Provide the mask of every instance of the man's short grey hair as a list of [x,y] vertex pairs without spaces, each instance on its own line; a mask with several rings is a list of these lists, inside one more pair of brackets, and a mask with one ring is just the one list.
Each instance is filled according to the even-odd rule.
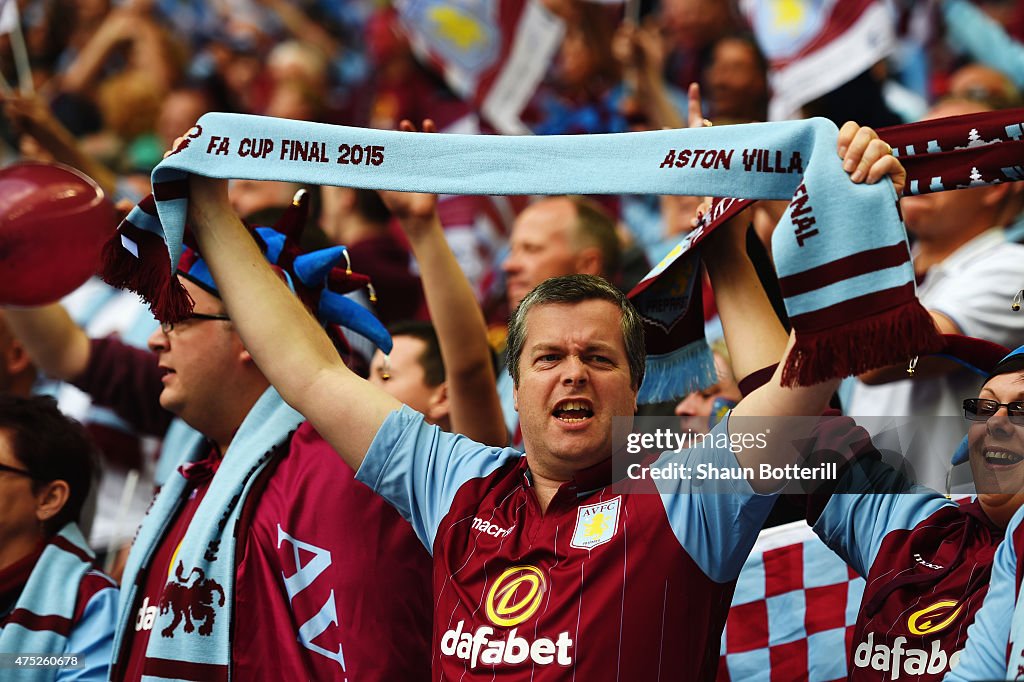
[[507,341],[507,366],[515,386],[518,387],[520,376],[519,363],[526,339],[526,318],[530,309],[536,305],[577,303],[589,300],[606,300],[618,306],[621,312],[621,327],[633,390],[638,390],[644,378],[646,353],[642,320],[633,305],[621,291],[599,276],[582,274],[574,274],[547,279],[532,290],[520,303],[509,322]]

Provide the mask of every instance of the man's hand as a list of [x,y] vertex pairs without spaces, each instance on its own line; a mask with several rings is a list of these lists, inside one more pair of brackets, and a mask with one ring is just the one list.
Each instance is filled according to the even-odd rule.
[[[486,333],[486,324],[471,287],[449,246],[436,210],[437,198],[436,194],[386,191],[379,191],[381,198],[398,220],[409,241],[414,256],[419,264],[423,287],[430,316],[436,330],[445,372],[449,403],[449,426],[452,431],[490,445],[504,445],[508,439],[500,403],[497,394]],[[399,128],[405,132],[416,132],[416,128],[409,120],[402,120]],[[422,125],[423,132],[436,133],[434,122],[427,118]]]
[[[725,223],[718,226],[712,234],[708,236],[707,241],[709,245],[713,243],[719,244],[723,242],[741,247],[745,250],[746,233],[751,221],[751,211],[754,206],[749,206],[731,218]],[[697,206],[695,215],[691,220],[691,228],[694,230],[712,207],[712,198],[708,197]]]
[[[665,228],[664,237],[670,237],[676,235],[681,237],[696,228],[698,223],[695,213],[702,215],[707,210],[711,203],[711,197],[705,197],[702,204],[699,197],[679,195],[663,195],[660,199],[662,218]],[[700,89],[698,83],[691,83],[687,95],[687,128],[698,128],[712,125],[709,120],[703,119]]]
[[[397,400],[354,374],[345,366],[321,325],[274,272],[249,232],[231,207],[227,192],[227,181],[190,174],[189,179],[189,224],[233,323],[247,350],[265,376],[291,406],[302,413],[353,469],[357,469],[387,415],[402,406]],[[185,139],[180,137],[174,144],[176,150]]]
[[36,95],[25,96],[17,94],[11,94],[3,97],[3,109],[5,117],[20,134],[28,135],[36,139],[45,147],[49,148],[52,141],[56,140],[65,141],[60,135],[62,128],[40,97]]
[[[386,206],[398,220],[409,238],[413,239],[420,233],[433,227],[436,217],[437,195],[428,193],[405,192],[378,190],[379,195]],[[422,124],[423,133],[436,133],[436,127],[432,119],[425,119]],[[406,132],[418,132],[415,126],[410,120],[402,120],[399,126],[400,130]]]
[[907,179],[906,170],[892,152],[891,146],[879,137],[872,128],[849,121],[843,125],[839,132],[837,152],[843,160],[843,167],[850,175],[852,181],[856,183],[866,182],[870,184],[876,183],[888,174],[893,182],[897,195],[901,195]]
[[123,7],[114,10],[109,13],[101,24],[95,35],[95,40],[113,45],[134,40],[137,36],[138,23],[146,11],[145,8]]
[[218,224],[219,220],[236,215],[229,200],[227,180],[190,174],[188,178],[189,188],[188,219],[190,228],[196,233],[209,225]]
[[712,123],[703,117],[701,95],[699,84],[696,81],[690,84],[687,93],[687,126],[690,128],[711,127]]
[[20,146],[23,156],[40,161],[57,161],[77,169],[94,179],[108,195],[112,195],[116,187],[117,178],[111,170],[91,156],[82,151],[77,141],[52,113],[44,100],[37,95],[24,96],[11,93],[2,98],[3,112],[15,130],[21,135]]
[[[216,217],[236,216],[229,200],[228,191],[229,180],[207,177],[194,174],[190,174],[188,179],[189,187],[188,220],[190,228],[194,231],[203,229],[205,225],[216,224]],[[189,139],[186,134],[175,139],[171,149],[164,153],[163,158],[166,158],[180,149]]]

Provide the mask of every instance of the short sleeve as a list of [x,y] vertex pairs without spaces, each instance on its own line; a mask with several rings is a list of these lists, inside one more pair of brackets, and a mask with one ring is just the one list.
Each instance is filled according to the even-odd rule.
[[939,510],[956,504],[937,492],[926,487],[909,484],[901,474],[885,463],[875,458],[862,458],[852,463],[842,478],[813,526],[815,533],[834,551],[862,576],[866,577],[878,554],[885,536],[894,531],[912,529]]
[[460,435],[451,434],[426,423],[422,415],[404,405],[400,410],[391,413],[380,428],[355,477],[386,498],[413,527],[421,542],[431,551],[438,526],[448,511],[459,488],[469,480],[489,475],[506,463],[519,458],[523,454],[513,449],[485,446]]
[[677,453],[664,453],[652,466],[680,465],[690,478],[675,481],[673,490],[659,484],[666,515],[677,539],[686,551],[709,577],[718,582],[728,582],[736,578],[778,496],[757,494],[746,480],[735,478],[715,481],[713,485],[706,485],[703,476],[710,471],[739,470],[739,465],[730,447],[728,415],[710,433],[711,438],[704,441],[705,447],[693,448]]

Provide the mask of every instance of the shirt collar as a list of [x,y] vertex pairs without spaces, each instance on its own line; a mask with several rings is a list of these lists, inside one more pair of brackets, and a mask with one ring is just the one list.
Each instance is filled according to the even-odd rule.
[[[577,497],[581,497],[612,484],[616,480],[613,469],[613,458],[609,457],[591,466],[577,471],[570,480],[565,482],[559,486],[559,492],[564,490],[574,493]],[[517,465],[524,487],[533,488],[533,478],[528,466],[527,458],[523,455]],[[619,478],[624,477],[624,473]]]
[[204,459],[181,465],[178,469],[179,472],[186,480],[188,487],[197,488],[211,480],[219,467],[223,459],[222,455],[217,447],[211,443],[210,451]]

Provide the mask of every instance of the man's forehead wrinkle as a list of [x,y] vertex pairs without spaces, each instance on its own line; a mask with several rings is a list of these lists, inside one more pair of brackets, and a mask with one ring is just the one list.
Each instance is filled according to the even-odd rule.
[[579,347],[584,351],[611,351],[616,350],[616,346],[611,343],[599,340],[590,340],[581,343],[574,340],[570,340],[566,342],[560,341],[540,340],[530,346],[530,351],[551,350],[561,350],[569,346],[574,348]]

